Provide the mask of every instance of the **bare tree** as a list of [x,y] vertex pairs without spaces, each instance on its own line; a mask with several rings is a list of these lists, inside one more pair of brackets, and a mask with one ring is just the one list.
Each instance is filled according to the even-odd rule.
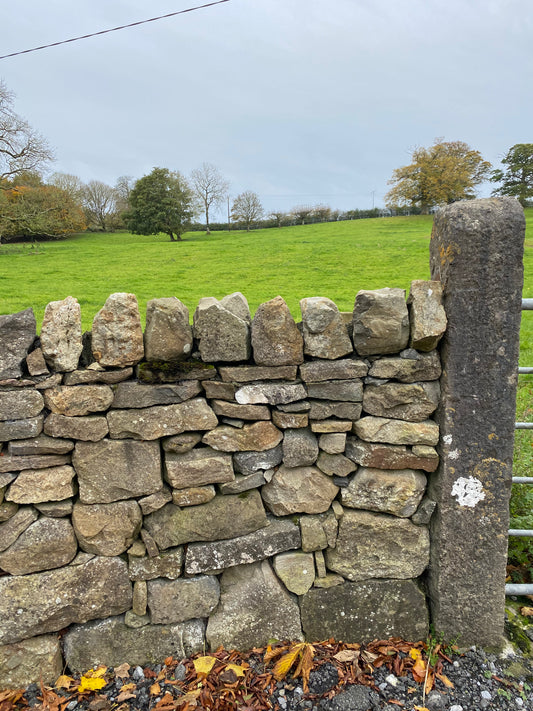
[[21,173],[36,171],[41,169],[54,159],[52,151],[45,139],[13,110],[14,94],[8,90],[5,84],[0,81],[0,183],[12,180]]
[[309,206],[295,206],[291,211],[291,213],[299,224],[305,224],[309,218],[313,211],[313,207]]
[[259,197],[255,192],[249,191],[245,191],[236,197],[233,203],[232,210],[232,217],[233,221],[244,224],[248,232],[254,222],[258,220],[263,214],[263,209]]
[[288,223],[290,217],[288,213],[284,211],[280,210],[274,210],[269,213],[269,217],[275,220],[278,228],[281,228],[283,225]]
[[97,226],[105,232],[109,230],[110,221],[116,210],[116,193],[114,188],[100,181],[92,180],[85,187],[83,193],[84,207],[89,223]]
[[83,198],[85,186],[79,177],[70,173],[54,172],[47,181],[47,183],[64,191],[70,195],[72,199],[81,204],[83,202]]
[[314,207],[312,211],[314,217],[320,222],[324,222],[330,220],[332,211],[330,206],[319,204]]
[[209,213],[211,208],[221,204],[228,194],[229,188],[229,183],[225,180],[216,166],[208,163],[203,163],[199,168],[195,169],[191,172],[191,177],[193,192],[203,207],[205,213],[206,223],[206,233],[210,234]]

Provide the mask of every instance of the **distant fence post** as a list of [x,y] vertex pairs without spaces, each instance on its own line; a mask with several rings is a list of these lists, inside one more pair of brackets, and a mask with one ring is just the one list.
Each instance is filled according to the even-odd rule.
[[521,205],[512,198],[491,198],[453,204],[439,211],[435,217],[430,249],[432,279],[442,281],[448,325],[442,348],[443,373],[441,403],[436,417],[440,427],[440,467],[430,480],[430,493],[438,505],[432,523],[431,560],[428,579],[432,619],[436,630],[449,639],[458,635],[460,644],[500,645],[504,631],[505,571],[507,552],[517,376],[523,271],[522,261],[525,221]]

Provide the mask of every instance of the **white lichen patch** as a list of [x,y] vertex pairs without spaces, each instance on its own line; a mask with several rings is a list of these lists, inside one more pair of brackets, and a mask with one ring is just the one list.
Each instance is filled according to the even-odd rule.
[[443,440],[444,444],[449,445],[451,445],[453,440],[453,438],[451,434],[449,434],[443,436]]
[[468,478],[460,477],[455,481],[452,488],[451,495],[455,497],[460,506],[475,507],[481,500],[485,499],[486,495],[483,489],[482,481],[474,477],[470,476]]
[[448,455],[450,459],[451,459],[455,460],[459,458],[460,454],[459,450],[457,449],[453,449],[455,450],[450,451]]

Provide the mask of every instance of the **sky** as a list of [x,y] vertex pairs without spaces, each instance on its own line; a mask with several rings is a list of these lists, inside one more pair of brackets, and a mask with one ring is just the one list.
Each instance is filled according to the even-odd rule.
[[[393,170],[408,163],[415,147],[431,145],[435,138],[464,141],[497,167],[512,144],[533,142],[533,6],[531,0],[230,0],[215,6],[88,39],[0,60],[0,78],[16,94],[15,109],[51,143],[57,157],[52,170],[75,174],[85,182],[95,179],[113,185],[119,176],[143,177],[156,165],[187,174],[205,162],[214,164],[230,183],[231,197],[249,189],[258,194],[266,211],[322,203],[341,210],[382,206]],[[0,16],[0,56],[200,5],[207,0],[29,0],[21,4],[2,0]],[[488,196],[494,185],[483,185],[479,196]]]

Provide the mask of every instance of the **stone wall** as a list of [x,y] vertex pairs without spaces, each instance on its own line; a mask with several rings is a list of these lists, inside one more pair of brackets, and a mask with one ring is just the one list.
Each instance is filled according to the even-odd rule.
[[273,638],[367,640],[391,636],[420,639],[428,632],[428,611],[422,578],[430,557],[429,521],[435,504],[426,496],[426,475],[438,467],[439,427],[431,418],[439,403],[441,367],[437,345],[446,327],[440,282],[413,281],[407,302],[403,289],[359,291],[353,313],[340,313],[331,299],[316,297],[301,300],[302,323],[296,324],[281,296],[260,306],[252,321],[246,300],[239,292],[221,299],[201,299],[190,327],[188,309],[175,297],[149,301],[143,335],[136,299],[132,294],[112,294],[95,318],[91,334],[81,334],[80,306],[72,296],[47,306],[39,340],[32,309],[0,318],[0,638],[0,687],[56,678],[65,664],[81,672],[95,664],[145,663],[219,646],[247,649]]

